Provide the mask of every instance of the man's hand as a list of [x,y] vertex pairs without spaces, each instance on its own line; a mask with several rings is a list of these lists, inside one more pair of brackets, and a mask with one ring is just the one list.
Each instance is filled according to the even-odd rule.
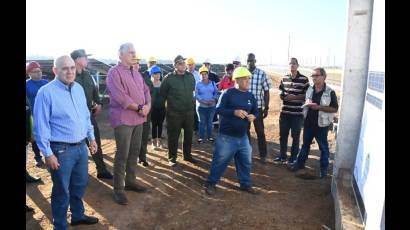
[[90,140],[89,149],[92,155],[96,153],[97,151],[97,144],[95,140],[92,140],[91,142]]
[[243,119],[247,117],[248,115],[248,113],[246,111],[242,110],[235,110],[234,113],[234,115]]
[[150,106],[146,105],[145,104],[140,112],[143,116],[147,116],[150,110]]
[[94,116],[98,115],[101,111],[101,105],[100,104],[96,104],[93,109],[94,113],[93,114]]
[[256,118],[253,114],[251,114],[247,115],[247,117],[248,121],[252,123]]
[[46,165],[52,170],[58,170],[60,166],[59,162],[58,164],[58,159],[54,156],[56,155],[52,155],[48,157],[46,157]]
[[263,111],[263,115],[262,113],[264,119],[265,118],[269,115],[268,114],[269,108],[267,107],[265,107]]
[[313,109],[314,110],[319,110],[320,109],[320,105],[319,105],[315,103],[310,103],[312,104],[308,104],[309,108]]

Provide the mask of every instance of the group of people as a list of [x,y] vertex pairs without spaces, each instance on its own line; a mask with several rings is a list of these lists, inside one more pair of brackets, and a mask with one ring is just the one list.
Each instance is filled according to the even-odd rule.
[[[202,144],[206,140],[214,145],[213,155],[209,175],[204,185],[205,192],[211,196],[216,192],[216,185],[224,173],[230,161],[234,159],[241,190],[253,194],[257,193],[251,183],[252,148],[250,142],[250,129],[253,122],[257,137],[259,154],[262,164],[266,161],[268,151],[264,130],[264,118],[268,117],[269,105],[269,92],[273,84],[264,71],[256,67],[256,56],[252,53],[248,54],[246,67],[241,65],[239,57],[225,67],[226,75],[221,79],[211,71],[211,63],[207,59],[197,72],[193,58],[185,58],[179,55],[174,59],[174,70],[163,77],[155,58],[150,57],[147,71],[140,73],[140,60],[132,43],[124,43],[118,50],[119,62],[109,70],[106,81],[109,98],[109,119],[114,132],[116,147],[113,170],[113,175],[106,169],[103,159],[98,125],[95,118],[101,111],[101,103],[96,85],[91,75],[86,69],[88,61],[85,50],[75,50],[71,54],[55,58],[53,70],[56,78],[49,82],[42,81],[40,65],[35,62],[28,63],[26,70],[28,74],[26,107],[27,117],[27,146],[31,142],[38,167],[43,166],[41,155],[37,154],[41,151],[45,158],[45,164],[49,169],[53,183],[51,202],[54,229],[67,229],[67,210],[70,205],[71,213],[71,225],[99,223],[96,217],[86,215],[82,199],[88,182],[88,151],[90,151],[97,168],[97,177],[101,179],[113,179],[113,200],[120,205],[128,205],[127,191],[146,192],[147,188],[137,181],[137,165],[149,166],[147,159],[147,147],[150,131],[154,149],[162,146],[162,126],[166,117],[167,130],[168,166],[177,167],[177,154],[179,138],[183,129],[183,141],[182,145],[183,159],[192,164],[196,164],[197,160],[193,158],[191,151],[196,119],[198,119],[198,143]],[[284,76],[279,87],[283,104],[280,120],[280,136],[281,152],[274,162],[286,162],[287,139],[291,129],[293,141],[291,155],[288,161],[292,172],[303,168],[308,155],[311,142],[315,136],[321,151],[321,175],[327,170],[329,153],[327,141],[327,130],[338,107],[336,95],[332,89],[325,84],[326,73],[323,68],[316,68],[312,76],[314,85],[310,87],[308,79],[297,71],[298,65],[296,57],[290,60],[291,74]],[[302,149],[298,156],[299,146],[298,140],[303,122],[304,133]],[[215,114],[219,119],[219,127],[216,137],[212,133]]]

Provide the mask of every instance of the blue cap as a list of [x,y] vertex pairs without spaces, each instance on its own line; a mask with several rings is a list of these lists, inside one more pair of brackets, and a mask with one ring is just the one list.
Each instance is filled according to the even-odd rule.
[[152,75],[157,73],[161,73],[161,71],[159,67],[155,65],[151,67],[149,73],[151,77]]

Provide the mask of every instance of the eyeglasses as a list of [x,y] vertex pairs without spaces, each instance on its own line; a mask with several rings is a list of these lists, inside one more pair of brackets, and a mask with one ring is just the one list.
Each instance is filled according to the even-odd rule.
[[37,71],[31,71],[31,73],[41,73],[43,71],[39,70],[35,70]]

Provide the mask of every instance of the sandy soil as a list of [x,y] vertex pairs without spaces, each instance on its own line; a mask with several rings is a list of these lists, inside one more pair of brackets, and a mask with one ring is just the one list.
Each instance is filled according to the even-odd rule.
[[[97,225],[73,227],[72,229],[142,229],[164,230],[169,229],[296,229],[334,229],[334,208],[330,190],[331,175],[324,179],[318,179],[319,153],[317,144],[312,145],[311,154],[307,162],[307,168],[294,173],[287,170],[286,166],[273,164],[272,159],[279,154],[279,130],[278,121],[281,102],[275,89],[271,94],[270,113],[265,122],[265,129],[268,145],[269,159],[266,164],[260,163],[255,133],[252,131],[253,160],[252,181],[259,195],[253,195],[239,191],[235,168],[232,161],[218,186],[216,195],[212,197],[206,196],[202,186],[209,172],[213,146],[209,143],[198,145],[194,135],[193,155],[200,162],[196,165],[183,161],[180,149],[178,159],[179,167],[173,169],[167,165],[167,149],[154,150],[149,143],[148,152],[149,167],[138,166],[137,178],[149,188],[149,192],[143,194],[127,192],[129,203],[126,207],[114,203],[112,196],[112,181],[104,181],[97,179],[95,165],[89,156],[89,183],[84,199],[86,214],[96,216],[101,220]],[[26,213],[26,229],[52,229],[50,200],[52,184],[48,170],[35,167],[32,151],[30,151],[27,166],[30,174],[41,177],[43,182],[39,184],[26,184],[26,203],[35,209],[35,213]],[[115,142],[113,136],[113,131],[108,122],[107,105],[98,119],[101,132],[104,158],[108,168],[111,172],[115,153]],[[335,149],[335,135],[329,132],[331,155],[330,169],[332,169]]]

